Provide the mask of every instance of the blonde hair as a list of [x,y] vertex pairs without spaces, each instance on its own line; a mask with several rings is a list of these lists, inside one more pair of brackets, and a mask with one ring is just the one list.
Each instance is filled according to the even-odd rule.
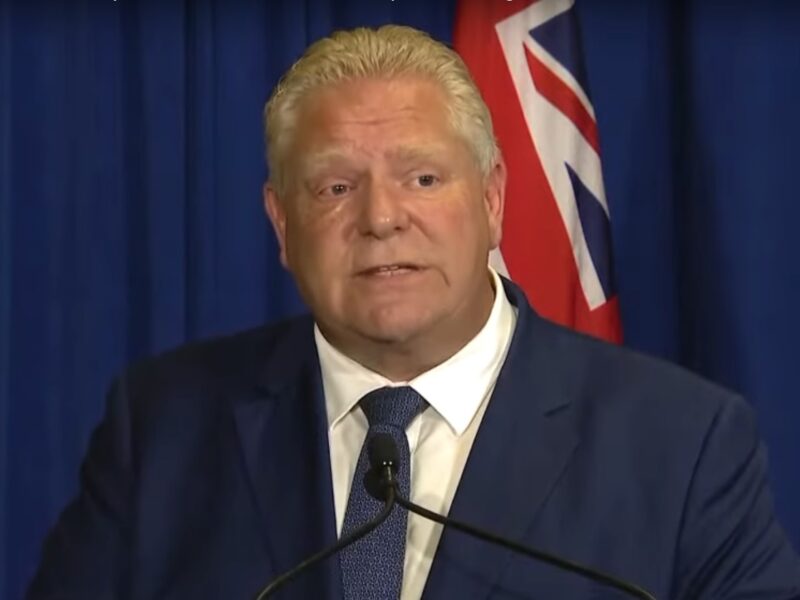
[[408,75],[426,77],[439,84],[447,96],[451,124],[457,134],[461,135],[471,148],[482,174],[488,177],[499,155],[489,111],[463,61],[456,52],[421,31],[406,26],[386,25],[377,29],[361,28],[337,32],[312,44],[280,80],[264,108],[264,122],[267,160],[273,184],[279,192],[286,188],[283,174],[285,149],[291,138],[297,106],[313,89],[354,79],[375,78],[389,78]]

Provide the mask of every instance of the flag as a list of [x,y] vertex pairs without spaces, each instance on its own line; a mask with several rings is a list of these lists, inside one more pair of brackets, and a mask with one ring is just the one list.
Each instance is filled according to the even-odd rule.
[[492,253],[490,263],[520,285],[540,315],[564,325],[613,342],[621,341],[621,327],[612,263],[609,213],[603,185],[597,124],[587,85],[574,0],[458,0],[454,36],[455,48],[466,62],[492,114],[496,135],[509,172],[502,241],[499,250]]

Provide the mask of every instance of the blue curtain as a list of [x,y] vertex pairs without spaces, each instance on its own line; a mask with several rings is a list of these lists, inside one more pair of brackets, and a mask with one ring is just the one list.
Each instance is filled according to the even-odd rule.
[[[265,177],[260,109],[278,77],[308,43],[335,28],[396,22],[418,26],[449,42],[455,13],[454,1],[415,0],[255,0],[0,2],[0,598],[19,598],[36,564],[42,537],[77,486],[77,469],[91,430],[101,415],[105,387],[127,362],[193,339],[253,326],[303,309],[295,289],[277,261],[276,246],[262,210],[259,189]],[[800,334],[800,264],[795,232],[800,222],[795,143],[800,139],[800,2],[578,1],[591,90],[599,122],[626,344],[682,364],[745,394],[756,408],[769,450],[778,511],[795,544],[800,547],[800,403],[795,382]]]

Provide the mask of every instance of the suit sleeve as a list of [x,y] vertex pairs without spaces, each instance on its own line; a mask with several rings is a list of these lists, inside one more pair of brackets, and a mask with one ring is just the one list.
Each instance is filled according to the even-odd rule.
[[122,384],[118,381],[113,385],[109,394],[105,419],[92,435],[88,451],[81,468],[79,494],[63,512],[44,542],[40,564],[28,590],[27,600],[113,599],[125,596],[121,592],[128,561],[132,477],[129,411]]
[[711,600],[777,600],[800,599],[800,562],[775,517],[767,475],[766,451],[758,436],[755,419],[749,406],[739,397],[723,403],[707,433],[695,470],[684,510],[672,597],[684,600],[696,599]]

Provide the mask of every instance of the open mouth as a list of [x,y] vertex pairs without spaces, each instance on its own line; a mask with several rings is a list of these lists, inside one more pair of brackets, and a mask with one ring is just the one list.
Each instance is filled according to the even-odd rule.
[[419,271],[422,269],[416,265],[400,263],[398,264],[384,265],[370,268],[360,272],[360,275],[365,276],[390,277],[403,275]]

